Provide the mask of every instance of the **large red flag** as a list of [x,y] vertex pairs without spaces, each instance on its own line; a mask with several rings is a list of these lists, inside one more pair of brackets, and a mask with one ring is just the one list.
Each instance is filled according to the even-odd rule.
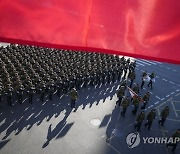
[[180,49],[180,0],[111,0],[113,1],[105,0],[0,0],[0,41],[14,43],[38,45],[57,48],[74,49],[94,51],[117,54],[121,54],[148,59],[151,59],[176,63],[180,63],[179,53]]

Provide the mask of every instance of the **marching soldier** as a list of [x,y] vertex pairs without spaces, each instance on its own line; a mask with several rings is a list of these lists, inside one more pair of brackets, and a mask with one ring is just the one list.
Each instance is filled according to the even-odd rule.
[[136,120],[136,124],[134,125],[134,129],[136,129],[136,127],[138,131],[140,131],[141,125],[145,117],[145,115],[144,111],[140,111],[142,112],[137,116]]
[[137,94],[139,94],[139,85],[137,83],[133,88],[132,90]]
[[70,91],[71,103],[71,108],[75,108],[75,103],[78,97],[78,94],[75,88],[74,88]]
[[147,115],[147,123],[145,123],[145,129],[148,125],[148,129],[149,131],[152,125],[153,120],[154,120],[156,115],[155,110],[156,109],[152,109]]
[[148,87],[150,87],[150,85],[152,90],[152,84],[154,80],[155,81],[154,77],[155,79],[155,74],[154,73],[150,73],[152,74],[148,77],[150,77],[150,82],[149,80]]
[[142,105],[141,109],[145,109],[147,104],[148,104],[148,102],[150,98],[150,93],[148,91],[143,97],[143,107]]
[[118,91],[117,90],[117,95],[118,99],[116,103],[116,105],[119,105],[120,107],[122,99],[125,93],[125,87],[123,86],[122,85]]
[[158,123],[162,126],[163,126],[165,121],[166,121],[167,116],[168,116],[170,111],[169,106],[167,106],[162,110],[161,115],[161,120],[158,121]]
[[133,99],[133,103],[132,104],[134,105],[134,109],[132,110],[132,114],[136,115],[136,113],[138,109],[140,101],[140,98],[138,96],[134,96]]
[[131,72],[130,72],[129,76],[130,82],[131,80],[130,87],[131,88],[136,77],[136,75],[134,71],[133,71]]
[[176,143],[169,143],[166,145],[167,147],[172,146],[173,147],[172,150],[173,154],[175,152],[177,145],[180,140],[180,129],[176,129],[178,130],[172,135],[173,141]]
[[130,101],[130,100],[128,96],[125,98],[125,101],[124,99],[121,105],[123,109],[121,113],[121,116],[124,117],[125,117],[125,115],[128,105],[129,107]]

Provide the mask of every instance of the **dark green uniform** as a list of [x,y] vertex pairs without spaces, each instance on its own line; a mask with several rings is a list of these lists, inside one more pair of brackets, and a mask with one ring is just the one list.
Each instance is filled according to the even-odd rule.
[[162,127],[163,126],[165,121],[166,121],[167,116],[169,115],[169,111],[170,111],[168,106],[167,106],[162,110],[161,115],[161,120],[158,121],[159,125],[160,123]]
[[[172,149],[173,154],[175,150],[176,150],[177,144],[180,141],[180,129],[179,129],[172,136],[174,142],[176,140],[176,142],[175,143],[170,143],[166,145],[168,148],[170,146],[174,147]],[[178,141],[177,141],[178,140]]]
[[134,97],[133,100],[134,110],[133,108],[132,112],[135,116],[138,109],[140,101],[140,98],[138,97]]
[[75,103],[78,97],[78,94],[75,88],[73,88],[70,93],[71,101],[71,108],[75,108]]
[[127,97],[122,103],[121,105],[123,109],[121,113],[121,116],[124,117],[128,106],[129,106],[130,102],[129,98]]
[[147,115],[147,123],[145,123],[145,127],[149,126],[148,127],[148,130],[150,130],[152,123],[155,118],[156,114],[154,109],[150,111]]
[[119,105],[120,107],[122,99],[124,95],[125,89],[124,91],[125,87],[121,86],[119,90],[117,91],[117,95],[118,99],[116,103],[116,105]]
[[139,131],[142,123],[145,117],[145,115],[144,111],[140,111],[142,112],[137,116],[136,121],[137,122],[134,126],[134,130],[135,129],[137,128],[138,132]]

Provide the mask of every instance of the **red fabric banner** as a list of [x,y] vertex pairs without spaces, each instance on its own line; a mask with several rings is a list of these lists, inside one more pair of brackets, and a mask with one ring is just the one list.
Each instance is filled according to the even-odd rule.
[[175,63],[180,64],[180,55],[179,57],[180,48],[180,0],[115,0],[111,1],[107,0],[0,0],[0,41],[14,43],[26,44],[58,48],[81,50],[85,50],[115,54],[120,54],[142,58]]

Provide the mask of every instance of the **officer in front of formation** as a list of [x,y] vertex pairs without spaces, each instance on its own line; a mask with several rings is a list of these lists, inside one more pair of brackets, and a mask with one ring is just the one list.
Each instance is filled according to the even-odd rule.
[[151,127],[154,119],[155,119],[156,116],[155,109],[152,109],[147,115],[147,123],[145,123],[145,129],[147,126],[149,131]]
[[78,94],[76,89],[74,88],[73,87],[71,91],[70,91],[71,105],[71,109],[74,108],[75,108],[75,104],[78,97]]

